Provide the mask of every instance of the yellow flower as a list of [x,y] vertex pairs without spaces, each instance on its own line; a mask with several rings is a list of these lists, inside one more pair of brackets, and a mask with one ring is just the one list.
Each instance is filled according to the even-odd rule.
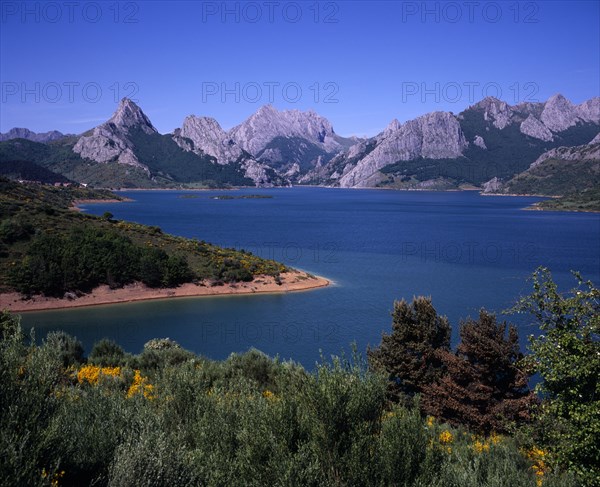
[[494,432],[492,432],[489,439],[491,443],[495,445],[500,443],[503,439],[503,437]]
[[543,483],[543,478],[545,474],[549,469],[545,462],[546,452],[536,447],[534,447],[525,453],[528,459],[533,461],[532,469],[536,476],[536,486],[541,487]]
[[489,443],[485,441],[481,442],[483,441],[476,440],[473,446],[474,449],[476,453],[481,453],[485,451],[489,451],[490,447]]
[[265,390],[262,394],[264,398],[271,402],[277,401],[279,399],[273,392],[269,390]]
[[453,437],[452,433],[450,431],[444,430],[446,431],[441,432],[439,436],[439,441],[443,444],[448,444],[452,443],[454,438]]
[[134,372],[134,379],[131,385],[128,390],[127,394],[127,398],[130,398],[137,394],[141,392],[145,398],[151,400],[155,399],[154,390],[154,385],[147,383],[147,379],[141,375],[140,371],[136,369]]
[[101,367],[90,365],[86,365],[79,370],[77,374],[77,378],[79,383],[81,384],[87,381],[89,384],[93,385],[97,384],[101,375],[116,377],[121,375],[121,367]]
[[426,425],[431,428],[432,426],[433,428],[435,418],[432,416],[427,416],[426,421]]
[[385,412],[382,418],[383,420],[387,420],[395,416],[395,412],[393,411],[389,411]]

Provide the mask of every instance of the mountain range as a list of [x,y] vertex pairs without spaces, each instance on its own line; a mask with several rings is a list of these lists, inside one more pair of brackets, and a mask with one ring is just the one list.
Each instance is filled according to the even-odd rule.
[[264,106],[239,125],[226,132],[214,118],[190,115],[171,134],[160,134],[140,107],[127,98],[122,99],[111,119],[80,135],[65,135],[55,131],[37,135],[26,129],[13,129],[0,136],[0,163],[4,166],[20,161],[36,164],[74,181],[107,187],[181,187],[196,185],[212,187],[250,185],[267,187],[306,184],[353,188],[380,187],[403,189],[450,189],[462,187],[498,187],[524,171],[541,158],[550,159],[561,148],[585,146],[598,136],[600,128],[600,98],[595,97],[576,106],[559,93],[545,102],[511,105],[490,96],[456,114],[449,112],[433,112],[402,123],[395,119],[379,134],[370,138],[345,138],[338,135],[329,121],[313,111],[279,110],[270,105]]

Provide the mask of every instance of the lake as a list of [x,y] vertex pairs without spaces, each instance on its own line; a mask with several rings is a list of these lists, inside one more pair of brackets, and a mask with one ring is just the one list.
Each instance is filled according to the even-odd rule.
[[[379,343],[382,331],[390,331],[393,300],[421,295],[431,296],[438,313],[447,315],[453,326],[453,341],[457,340],[459,319],[476,315],[481,307],[499,312],[511,306],[518,297],[532,290],[527,279],[539,264],[549,267],[563,290],[575,285],[569,270],[580,270],[585,278],[600,282],[600,214],[522,211],[540,198],[483,196],[475,192],[410,192],[296,187],[271,189],[245,189],[233,191],[134,191],[121,193],[133,202],[85,205],[82,209],[94,214],[113,213],[115,218],[160,226],[165,232],[200,239],[224,246],[246,250],[331,279],[332,287],[306,292],[285,294],[164,300],[79,309],[23,314],[24,327],[35,326],[38,339],[51,330],[62,329],[80,338],[88,352],[94,341],[106,337],[116,340],[128,351],[138,353],[149,338],[170,337],[188,349],[218,360],[254,346],[270,355],[295,360],[311,369],[321,355],[338,354],[355,342],[360,352]],[[518,325],[523,346],[527,335],[536,331],[523,316],[509,317]],[[272,198],[252,199],[213,199],[220,195],[261,194]]]

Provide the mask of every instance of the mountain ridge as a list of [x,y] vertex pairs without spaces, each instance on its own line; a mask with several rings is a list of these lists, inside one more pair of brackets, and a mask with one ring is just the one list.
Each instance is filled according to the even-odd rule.
[[[272,105],[263,106],[239,124],[225,131],[216,119],[204,116],[188,115],[172,133],[160,134],[140,107],[130,99],[122,99],[114,114],[105,122],[82,134],[49,141],[48,146],[60,146],[90,164],[110,164],[123,173],[135,170],[134,186],[176,184],[211,181],[215,184],[270,186],[285,186],[295,183],[347,187],[435,188],[438,181],[444,189],[467,184],[479,186],[495,177],[506,179],[523,171],[543,153],[556,147],[581,145],[598,135],[600,124],[600,98],[596,97],[575,105],[559,93],[544,102],[528,102],[512,105],[493,97],[487,97],[471,105],[457,115],[451,112],[431,112],[401,123],[395,118],[378,134],[368,139],[340,137],[335,131],[331,122],[314,111],[278,110]],[[12,135],[29,134],[13,129]]]

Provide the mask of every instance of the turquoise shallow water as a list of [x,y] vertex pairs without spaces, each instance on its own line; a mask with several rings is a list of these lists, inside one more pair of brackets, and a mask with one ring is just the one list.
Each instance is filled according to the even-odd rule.
[[[459,319],[476,314],[481,306],[500,312],[531,288],[526,279],[538,265],[548,266],[563,289],[575,284],[568,271],[579,270],[585,277],[600,282],[600,214],[521,211],[538,198],[520,197],[484,197],[474,192],[407,192],[313,188],[276,189],[244,189],[226,194],[265,194],[273,198],[220,200],[211,199],[224,191],[198,192],[160,191],[135,191],[123,193],[135,201],[127,203],[86,205],[84,210],[98,215],[110,210],[116,218],[160,226],[167,232],[208,241],[224,246],[242,248],[334,280],[333,287],[294,294],[180,299],[27,314],[22,318],[26,327],[35,326],[38,338],[55,329],[63,329],[77,336],[87,348],[100,337],[112,337],[130,351],[137,352],[149,338],[169,336],[185,347],[216,359],[253,347],[283,358],[291,358],[311,367],[321,354],[338,353],[355,341],[360,351],[379,342],[381,332],[389,330],[393,299],[411,299],[413,295],[431,295],[436,309],[451,319],[456,340]],[[509,318],[519,326],[522,340],[534,330],[522,316]],[[194,194],[196,198],[182,198],[182,194]]]

